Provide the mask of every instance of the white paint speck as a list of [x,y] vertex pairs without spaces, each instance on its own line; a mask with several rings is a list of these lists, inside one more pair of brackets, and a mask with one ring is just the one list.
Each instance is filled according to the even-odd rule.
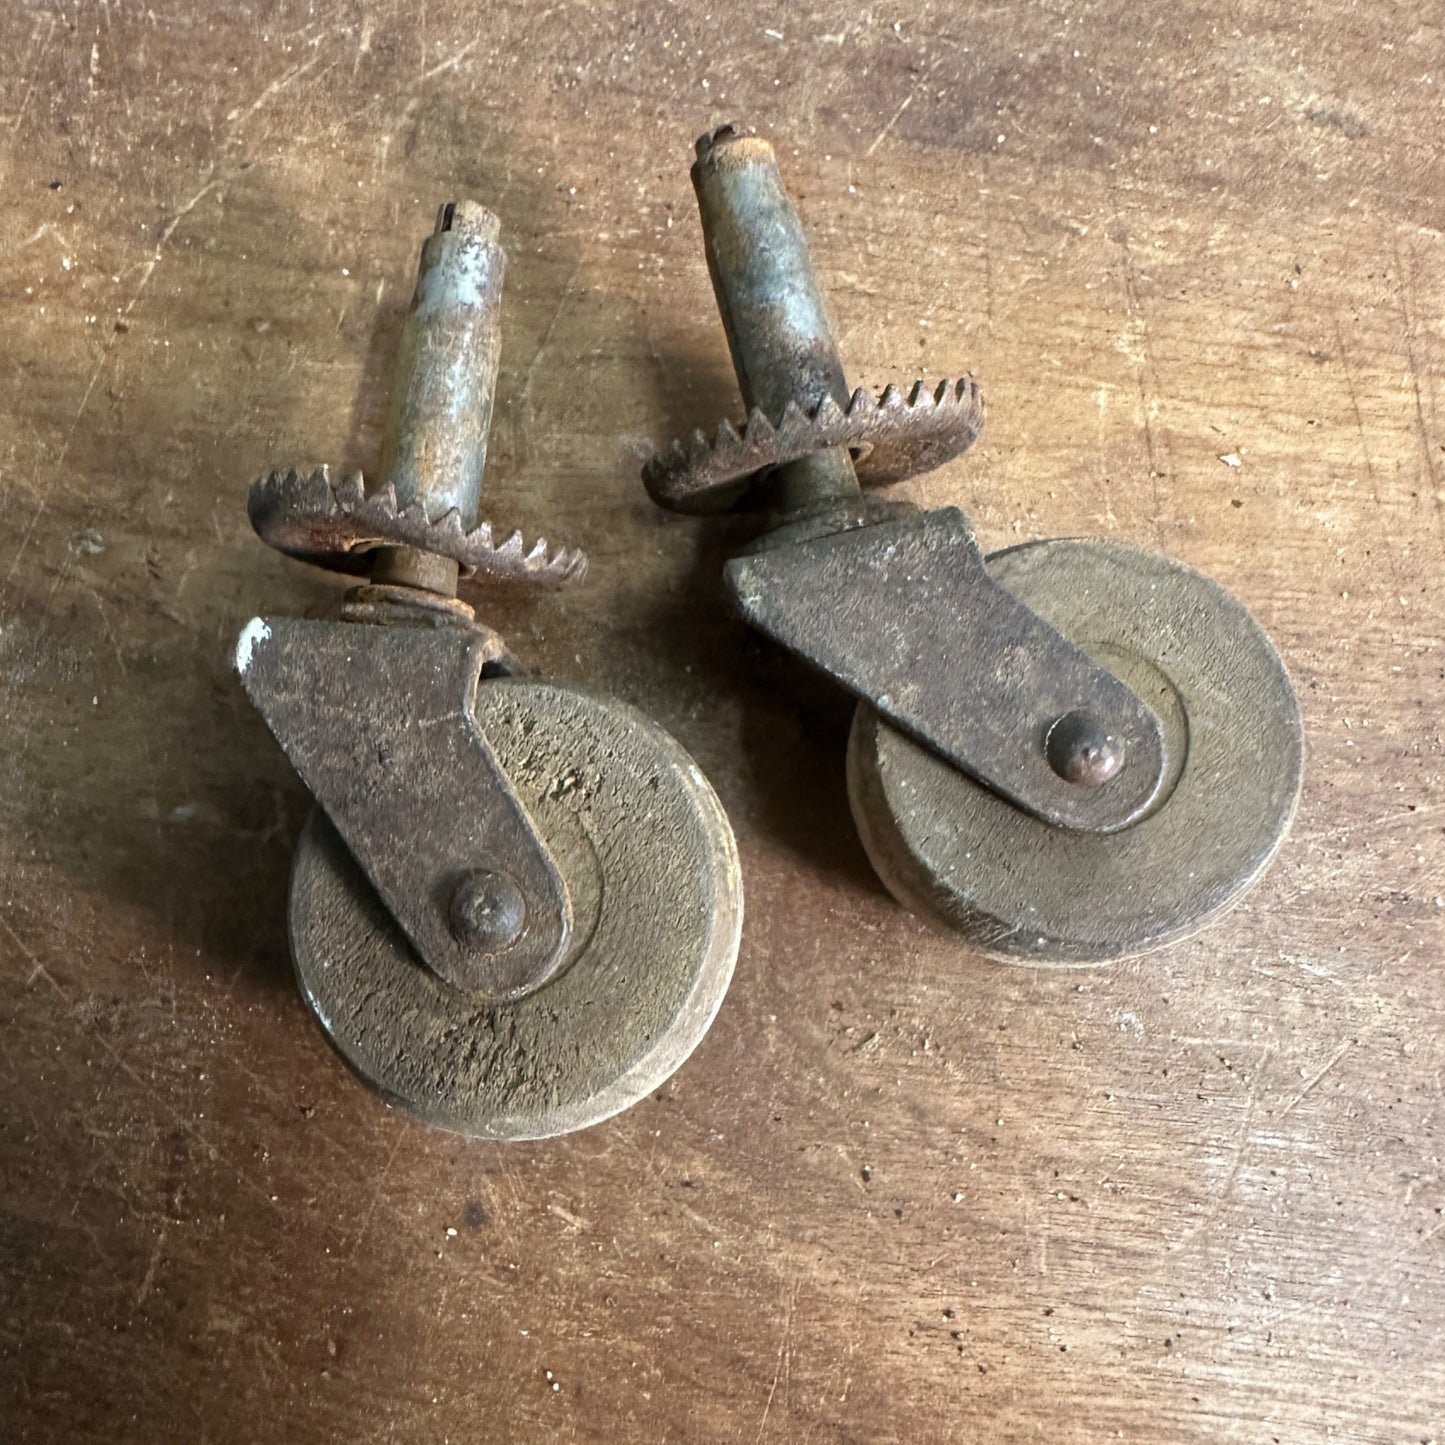
[[252,660],[256,646],[271,638],[271,630],[263,618],[255,617],[245,626],[238,640],[235,658],[235,664],[238,674],[244,676]]

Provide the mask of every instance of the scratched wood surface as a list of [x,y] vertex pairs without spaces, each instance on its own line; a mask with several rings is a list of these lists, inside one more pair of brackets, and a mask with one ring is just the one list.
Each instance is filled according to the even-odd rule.
[[[1445,443],[1444,35],[1439,7],[1395,2],[925,5],[906,16],[831,3],[624,5],[54,2],[0,12],[0,521],[0,1438],[21,1441],[1428,1441],[1445,1429],[1445,1184],[1441,1164]],[[331,1055],[289,980],[283,888],[306,799],[228,671],[233,637],[256,609],[301,612],[336,589],[254,541],[243,513],[248,479],[280,458],[369,463],[417,243],[451,195],[497,208],[511,255],[488,511],[591,551],[586,589],[536,603],[481,599],[536,669],[606,688],[650,711],[698,757],[733,816],[745,869],[748,915],[734,988],[700,1052],[655,1099],[584,1135],[530,1147],[483,1147],[429,1132],[378,1105]],[[1196,942],[1117,968],[1059,975],[987,964],[903,914],[875,884],[851,829],[841,779],[847,707],[726,621],[716,572],[733,530],[651,510],[636,479],[644,446],[735,405],[686,174],[694,135],[732,117],[776,138],[859,382],[974,371],[990,395],[990,425],[973,454],[911,488],[918,501],[967,507],[986,543],[1096,532],[1168,551],[1220,578],[1271,629],[1298,683],[1310,744],[1302,811],[1278,866],[1242,909]]]

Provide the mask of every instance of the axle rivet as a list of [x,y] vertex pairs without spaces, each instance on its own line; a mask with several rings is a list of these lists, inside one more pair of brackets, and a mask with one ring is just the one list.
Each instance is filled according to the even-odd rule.
[[1045,751],[1049,764],[1060,777],[1071,783],[1088,788],[1099,788],[1117,774],[1124,760],[1123,746],[1094,715],[1084,710],[1074,710],[1057,719],[1048,731],[1045,743]]
[[465,946],[485,952],[496,952],[511,946],[520,937],[525,923],[526,909],[523,894],[514,880],[506,875],[478,868],[464,875],[453,890],[449,912],[449,924],[454,937]]

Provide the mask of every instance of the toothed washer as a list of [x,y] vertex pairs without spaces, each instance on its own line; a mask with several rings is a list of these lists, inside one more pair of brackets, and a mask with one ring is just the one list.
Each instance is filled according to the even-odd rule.
[[914,476],[964,452],[983,426],[983,400],[971,379],[850,393],[800,225],[767,142],[727,125],[700,138],[693,172],[709,268],[748,416],[739,427],[727,422],[658,453],[643,468],[648,491],[661,506],[690,513],[752,506],[770,511],[770,529],[726,567],[726,582],[744,619],[847,687],[860,699],[849,744],[847,780],[855,821],[879,876],[903,903],[1003,959],[1085,964],[1144,952],[1190,934],[1224,912],[1259,878],[1283,839],[1299,795],[1302,743],[1297,701],[1277,652],[1247,611],[1214,582],[1176,563],[1114,542],[1052,541],[985,557],[959,508],[924,513],[863,490]]
[[546,587],[579,581],[586,568],[582,553],[497,536],[477,518],[500,343],[497,321],[505,262],[495,217],[479,205],[445,205],[426,247],[403,339],[377,488],[356,474],[334,484],[327,470],[276,469],[253,486],[249,513],[261,538],[292,556],[340,571],[369,574],[332,620],[256,617],[243,630],[235,661],[244,686],[317,802],[295,853],[289,910],[292,955],[303,995],[342,1057],[390,1102],[436,1126],[491,1139],[541,1138],[588,1126],[645,1097],[680,1066],[712,1023],[736,960],[742,907],[735,842],[715,794],[679,744],[631,707],[598,693],[518,675],[504,642],[456,594],[460,574]]

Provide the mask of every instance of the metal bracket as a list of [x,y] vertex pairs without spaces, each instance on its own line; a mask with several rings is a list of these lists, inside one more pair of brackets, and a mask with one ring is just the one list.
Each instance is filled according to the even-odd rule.
[[500,639],[477,628],[396,629],[345,622],[256,617],[241,633],[235,663],[246,692],[428,968],[458,988],[496,999],[518,997],[545,982],[562,964],[572,932],[571,900],[556,864],[473,717],[480,672]]
[[1092,832],[1115,832],[1138,820],[1155,797],[1165,774],[1165,747],[1158,719],[1135,693],[992,579],[964,513],[947,508],[734,558],[725,572],[741,613],[750,624],[834,677],[899,727],[1011,802],[1051,824]]

